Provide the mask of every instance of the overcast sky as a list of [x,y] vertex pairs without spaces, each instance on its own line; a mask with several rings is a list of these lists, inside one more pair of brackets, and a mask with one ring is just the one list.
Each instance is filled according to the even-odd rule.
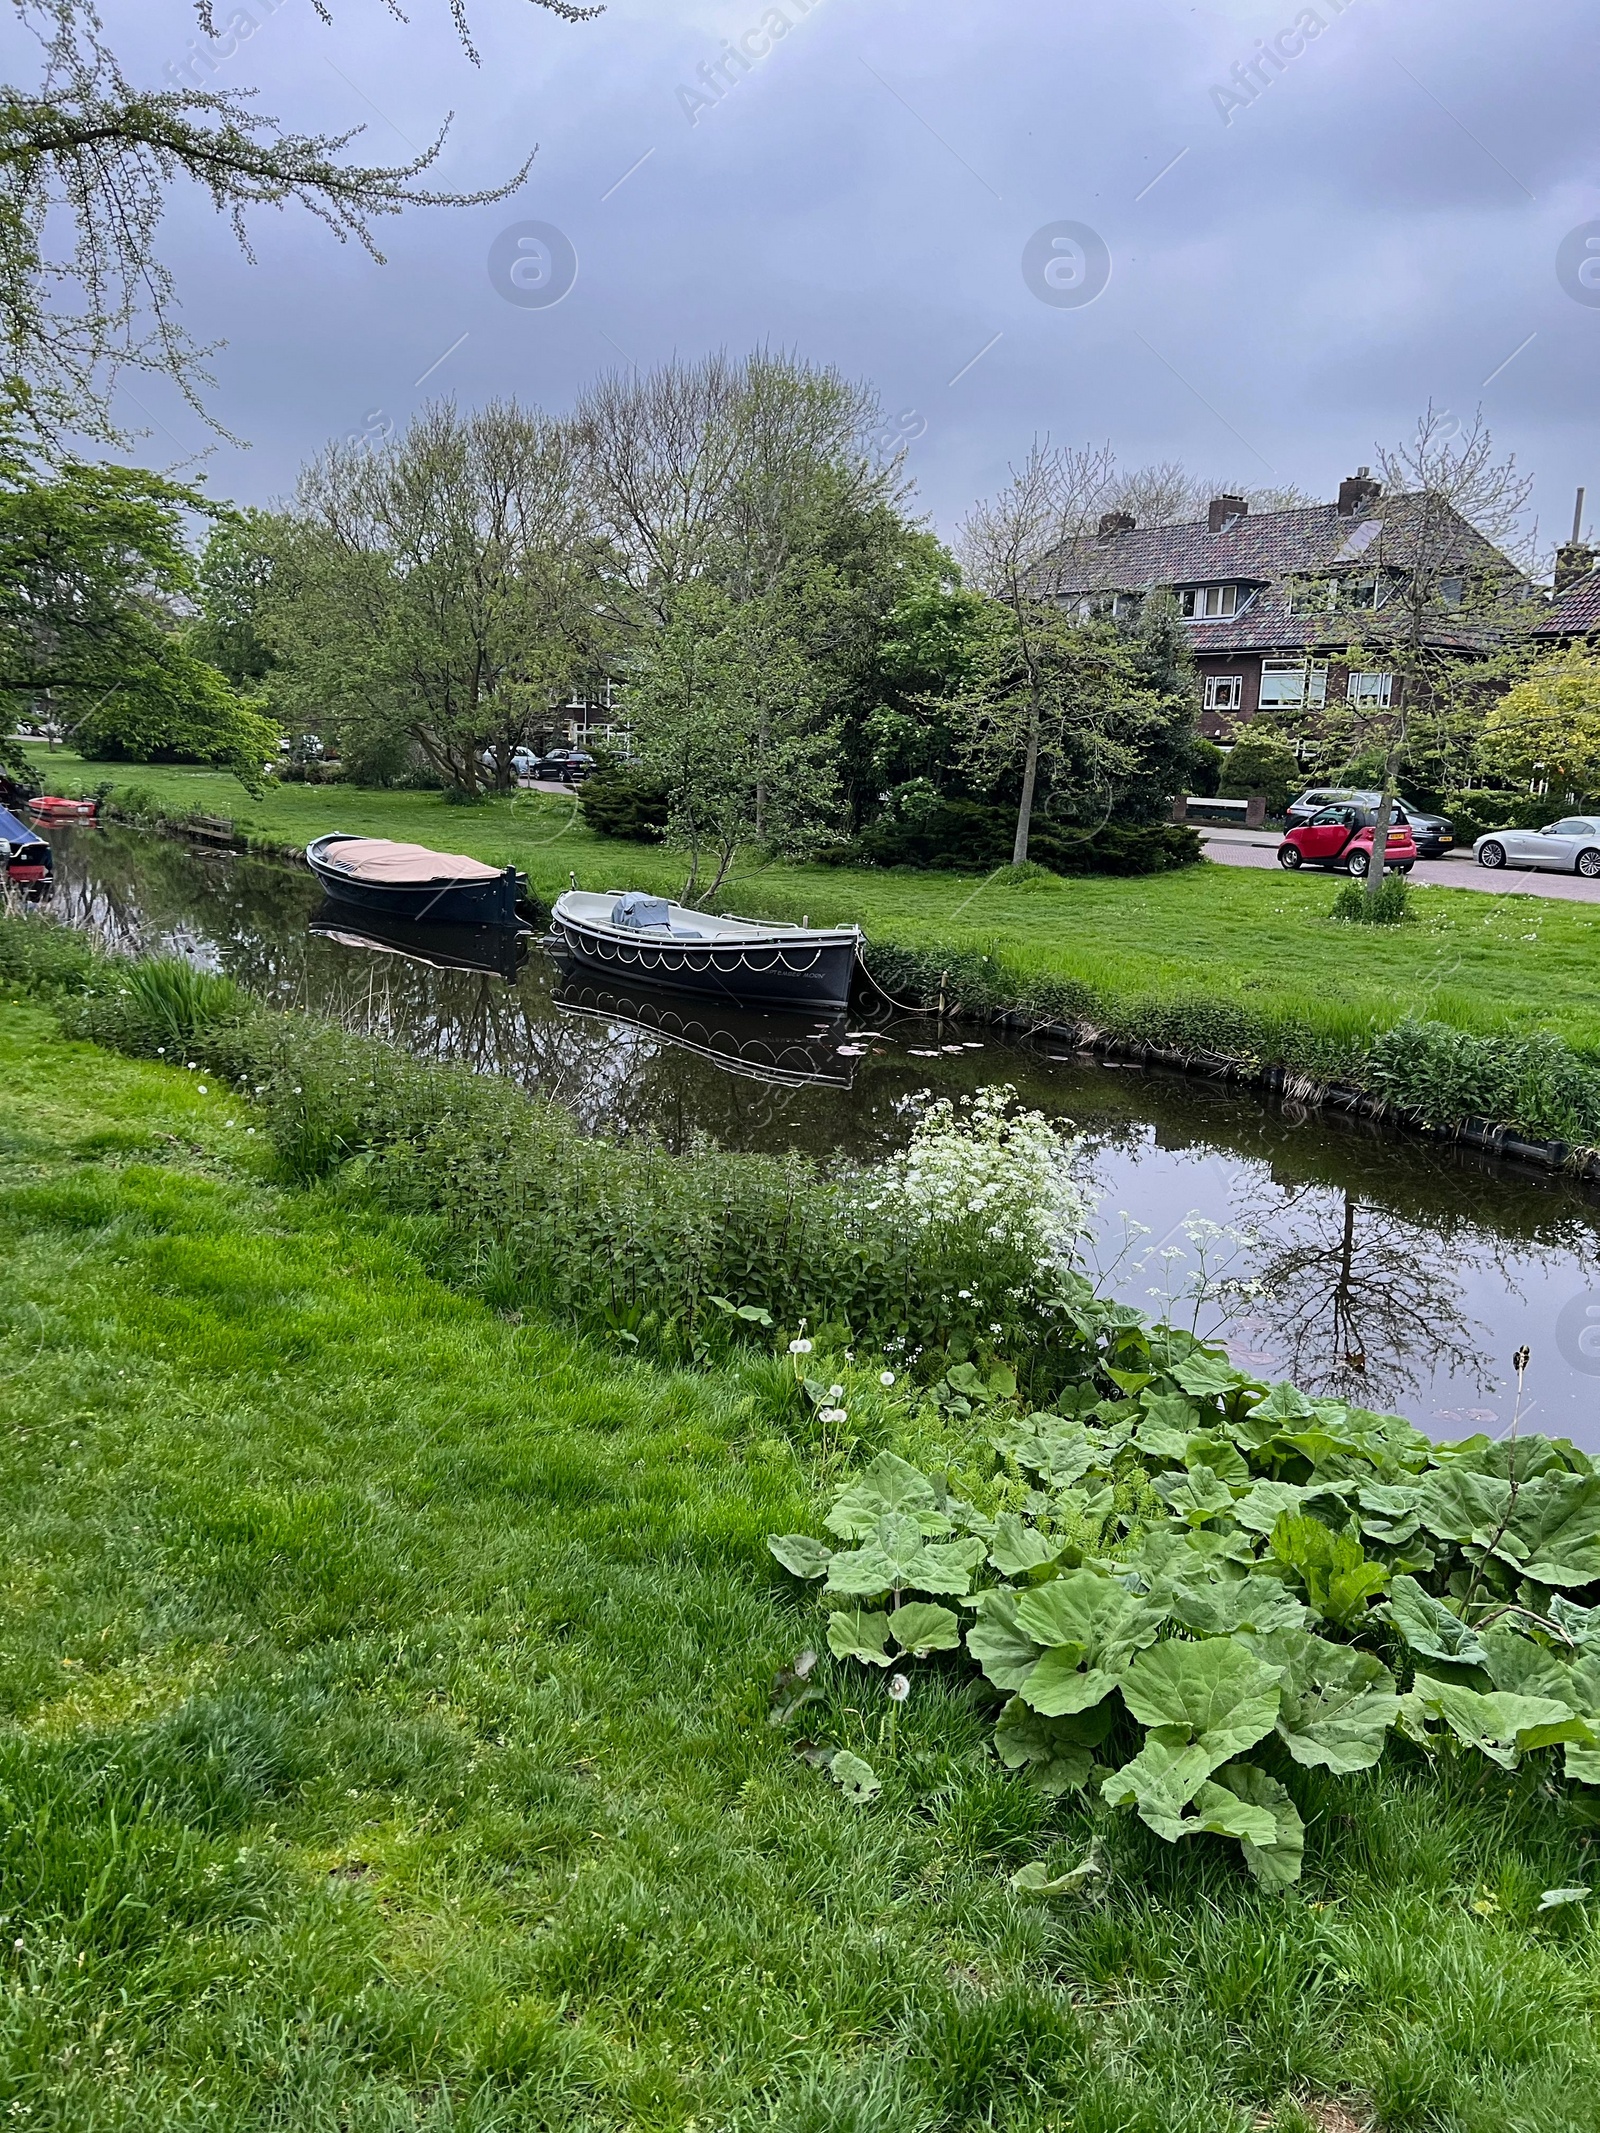
[[[304,131],[362,125],[360,160],[401,160],[456,112],[439,182],[461,189],[500,180],[537,144],[531,175],[512,200],[480,209],[418,211],[383,228],[381,267],[298,211],[256,218],[254,266],[198,199],[177,202],[164,238],[196,336],[219,339],[217,412],[251,449],[214,454],[214,491],[262,503],[288,490],[299,462],[328,438],[402,423],[431,396],[517,395],[560,411],[598,370],[768,341],[869,379],[904,435],[922,506],[944,532],[1040,430],[1060,440],[1111,439],[1125,461],[1178,456],[1220,482],[1294,482],[1319,495],[1409,427],[1428,398],[1466,419],[1480,402],[1497,436],[1534,474],[1543,533],[1564,533],[1580,481],[1600,500],[1600,264],[1584,282],[1580,226],[1600,219],[1599,20],[1574,0],[1222,0],[811,0],[776,0],[790,27],[778,38],[769,0],[615,0],[596,22],[570,26],[519,0],[468,0],[482,67],[461,53],[443,0],[404,0],[413,20],[397,24],[376,0],[335,0],[331,30],[304,0],[238,0],[259,26],[208,63],[213,86],[258,87],[262,107]],[[134,79],[159,84],[198,36],[184,0],[112,0],[106,21]],[[201,441],[194,418],[140,386],[158,463]],[[527,302],[565,279],[563,237],[576,256],[576,280],[559,303]],[[517,251],[519,233],[494,240],[530,221],[560,234]]]

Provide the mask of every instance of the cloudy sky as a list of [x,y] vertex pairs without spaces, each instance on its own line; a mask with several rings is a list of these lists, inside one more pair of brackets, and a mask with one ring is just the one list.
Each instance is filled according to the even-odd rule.
[[[223,340],[216,411],[251,448],[213,455],[215,491],[266,502],[324,440],[400,424],[431,396],[517,395],[561,410],[598,370],[768,341],[871,380],[932,518],[944,531],[1040,431],[1062,440],[1111,439],[1125,461],[1178,456],[1221,482],[1292,482],[1323,495],[1430,400],[1466,419],[1480,402],[1497,436],[1534,474],[1543,532],[1564,532],[1580,481],[1600,500],[1600,264],[1585,269],[1582,226],[1593,219],[1600,261],[1600,140],[1594,127],[1600,23],[1574,0],[1232,0],[810,0],[630,0],[577,27],[517,0],[468,0],[482,66],[462,54],[443,0],[407,0],[408,25],[373,0],[335,0],[329,29],[306,0],[238,0],[257,26],[205,61],[212,85],[258,88],[262,107],[304,131],[363,125],[360,160],[402,160],[455,111],[439,182],[464,189],[500,180],[537,144],[530,177],[512,200],[479,209],[422,210],[384,228],[381,267],[298,213],[258,217],[252,266],[199,200],[178,201],[165,235],[195,335]],[[199,47],[185,0],[112,0],[105,18],[134,78],[159,83]],[[143,388],[151,459],[171,461],[201,438],[194,418]]]

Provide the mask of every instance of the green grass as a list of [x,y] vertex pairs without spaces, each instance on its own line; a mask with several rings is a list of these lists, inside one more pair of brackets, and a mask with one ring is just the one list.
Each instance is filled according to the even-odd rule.
[[1290,1900],[1264,1897],[1219,1842],[1171,1850],[1123,1819],[1106,1826],[1108,1876],[1098,1902],[1046,1905],[1012,1897],[1006,1875],[1027,1857],[1076,1858],[1090,1830],[1080,1805],[1049,1806],[981,1755],[985,1713],[965,1696],[920,1686],[885,1756],[880,1705],[832,1675],[818,1726],[873,1750],[889,1782],[872,1808],[849,1806],[764,1718],[772,1673],[817,1631],[764,1551],[765,1533],[811,1521],[819,1481],[789,1444],[771,1365],[699,1377],[617,1362],[546,1323],[511,1323],[426,1278],[402,1230],[262,1181],[243,1112],[208,1083],[62,1041],[41,1012],[11,1005],[0,1025],[0,1144],[6,1224],[0,1291],[6,1581],[0,1600],[0,2101],[11,2123],[75,2129],[581,2129],[781,2129],[781,2133],[1232,2133],[1319,2125],[1295,2104],[1350,2092],[1397,2133],[1592,2133],[1600,2076],[1600,1925],[1583,1912],[1534,1919],[1541,1889],[1595,1881],[1593,1837],[1530,1768],[1519,1780],[1453,1758],[1303,1790],[1310,1828],[1306,1881]]
[[[1336,1043],[1362,1048],[1373,1032],[1412,1014],[1476,1031],[1549,1028],[1580,1049],[1600,1051],[1600,916],[1592,907],[1517,896],[1490,897],[1428,886],[1423,874],[1413,900],[1420,923],[1404,929],[1349,928],[1330,919],[1337,884],[1327,879],[1208,865],[1150,878],[1081,877],[989,886],[971,876],[770,866],[741,872],[728,886],[728,903],[756,915],[808,915],[815,921],[859,920],[870,934],[920,948],[973,950],[1000,959],[1020,977],[1070,977],[1089,983],[1106,1001],[1205,999],[1298,1024]],[[525,794],[464,808],[433,794],[272,785],[257,802],[227,773],[185,766],[97,766],[60,752],[49,761],[52,782],[68,790],[85,789],[110,775],[159,795],[167,803],[231,817],[242,833],[294,847],[333,827],[406,838],[524,868],[534,889],[549,900],[576,874],[584,887],[638,886],[676,891],[683,868],[675,855],[592,836],[572,800]]]

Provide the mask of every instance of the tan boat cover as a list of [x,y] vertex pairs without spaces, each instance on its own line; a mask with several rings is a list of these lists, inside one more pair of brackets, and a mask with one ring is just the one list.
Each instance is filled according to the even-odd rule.
[[444,881],[476,882],[499,879],[505,870],[462,855],[440,853],[416,844],[380,839],[350,838],[327,848],[319,855],[324,863],[361,882],[398,885]]

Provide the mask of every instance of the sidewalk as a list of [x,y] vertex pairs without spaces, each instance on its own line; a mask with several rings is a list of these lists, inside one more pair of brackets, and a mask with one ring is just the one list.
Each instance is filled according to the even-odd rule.
[[[1441,860],[1418,860],[1411,878],[1417,886],[1458,888],[1492,894],[1515,894],[1600,905],[1600,883],[1572,875],[1528,871],[1490,870],[1478,866],[1470,851],[1458,851]],[[1207,857],[1222,864],[1260,868],[1277,866],[1276,853],[1282,840],[1281,833],[1197,825]]]

